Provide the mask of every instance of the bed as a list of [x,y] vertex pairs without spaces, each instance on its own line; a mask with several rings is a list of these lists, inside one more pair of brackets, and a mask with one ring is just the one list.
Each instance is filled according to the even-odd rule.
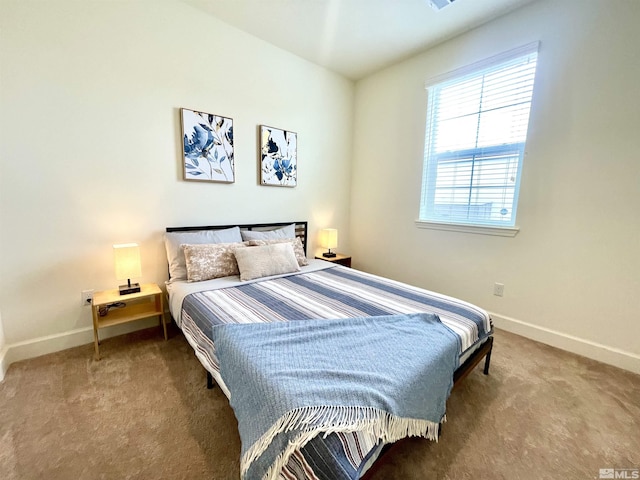
[[[394,344],[412,349],[406,364],[386,360],[372,368],[378,369],[395,362],[413,379],[413,363],[418,362],[421,381],[402,381],[402,389],[409,383],[413,387],[392,400],[409,398],[408,403],[438,389],[427,382],[438,382],[439,363],[446,354],[428,354],[426,348],[409,347],[410,342],[431,343],[430,339],[447,331],[448,352],[455,348],[449,383],[440,380],[445,402],[452,386],[470,373],[481,360],[485,358],[484,373],[488,374],[493,341],[491,319],[485,310],[466,302],[371,274],[320,260],[307,259],[307,222],[191,227],[166,227],[166,242],[170,278],[167,284],[171,314],[206,371],[208,389],[217,384],[229,399],[237,417],[249,414],[250,421],[238,419],[243,447],[241,474],[243,478],[332,479],[367,478],[373,465],[392,442],[404,436],[419,435],[436,440],[439,429],[433,430],[434,423],[404,424],[392,434],[380,433],[380,424],[389,425],[389,421],[362,419],[346,428],[337,420],[332,420],[335,427],[319,426],[284,425],[264,442],[265,435],[251,437],[256,418],[270,417],[243,412],[244,403],[250,404],[260,388],[264,388],[261,399],[269,395],[269,389],[277,390],[283,405],[289,405],[286,393],[279,392],[283,373],[293,363],[309,370],[333,344],[319,342],[330,336],[336,344],[335,331],[353,331],[354,345],[365,342],[357,352],[333,354],[343,370],[352,356],[359,367],[362,363],[360,357],[371,355],[377,359],[382,355],[374,346],[384,343],[389,335],[375,336],[381,329],[400,335]],[[276,344],[275,357],[281,357],[270,384],[263,379],[269,374],[261,371],[265,353]],[[247,438],[260,438],[263,446],[255,450],[244,444]],[[302,343],[289,350],[291,334]],[[292,382],[294,391],[304,390],[303,382]],[[431,413],[437,418],[436,427],[445,419],[442,413]],[[345,396],[354,393],[351,384],[347,384]],[[246,380],[256,371],[258,380]],[[335,389],[338,396],[341,386],[336,379]],[[268,254],[269,264],[263,265],[264,254]],[[286,260],[270,262],[279,255]],[[384,371],[385,378],[397,375]],[[424,326],[435,330],[429,334]],[[332,382],[316,382],[324,386]]]

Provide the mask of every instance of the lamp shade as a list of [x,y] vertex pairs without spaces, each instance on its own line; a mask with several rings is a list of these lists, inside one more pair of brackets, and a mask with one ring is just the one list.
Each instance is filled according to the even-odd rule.
[[321,229],[320,242],[321,246],[329,249],[336,248],[338,244],[338,233],[337,229]]
[[119,280],[135,278],[141,277],[141,267],[139,246],[135,243],[129,243],[125,244],[119,244],[113,245],[116,277]]

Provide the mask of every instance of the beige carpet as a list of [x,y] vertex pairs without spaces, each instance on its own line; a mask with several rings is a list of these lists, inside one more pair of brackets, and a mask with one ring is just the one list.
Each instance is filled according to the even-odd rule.
[[[163,341],[157,328],[103,341],[101,348],[103,360],[94,362],[92,344],[13,364],[0,387],[0,479],[237,479],[240,447],[235,417],[220,389],[205,389],[205,374],[182,335],[173,328],[168,342]],[[374,479],[598,479],[600,468],[640,468],[640,376],[579,357],[501,331],[497,331],[490,376],[483,376],[479,367],[454,390],[448,403],[448,419],[438,443],[413,438],[396,444]]]

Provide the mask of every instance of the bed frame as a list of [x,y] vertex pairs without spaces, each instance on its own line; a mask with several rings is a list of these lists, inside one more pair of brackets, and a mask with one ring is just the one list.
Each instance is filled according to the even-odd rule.
[[[216,226],[167,227],[165,232],[183,232],[203,230],[214,230],[230,228],[237,226],[242,230],[267,231],[277,229],[295,223],[295,228],[296,236],[301,238],[304,248],[305,253],[307,253],[308,227],[308,222],[304,221],[290,222],[266,223]],[[467,360],[454,372],[454,388],[485,358],[483,373],[488,376],[493,344],[493,336],[489,336],[481,346],[471,354]],[[362,478],[364,480],[371,478],[373,474],[381,465],[380,459],[388,453],[392,448],[392,443],[385,446],[378,458]],[[210,389],[214,388],[215,384],[212,374],[206,370],[207,376],[207,388]]]
[[305,253],[307,253],[307,232],[308,222],[304,221],[299,221],[297,222],[289,222],[269,223],[232,225],[216,226],[200,226],[178,227],[167,227],[165,232],[183,232],[207,230],[217,230],[238,227],[242,230],[259,231],[265,231],[274,230],[294,223],[296,236],[301,238]]

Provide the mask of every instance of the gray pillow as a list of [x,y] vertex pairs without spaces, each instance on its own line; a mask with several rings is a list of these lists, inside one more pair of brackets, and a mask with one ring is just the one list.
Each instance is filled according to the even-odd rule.
[[279,239],[288,238],[292,239],[295,238],[295,223],[278,229],[265,231],[243,230],[241,232],[242,239],[245,241],[252,240],[262,240]]
[[288,238],[282,239],[254,240],[247,241],[249,246],[256,246],[269,245],[279,243],[291,243],[293,247],[296,258],[300,267],[308,265],[308,260],[307,260],[302,242],[300,238],[297,237],[293,239]]
[[293,248],[292,243],[280,243],[269,245],[235,249],[235,255],[240,275],[241,281],[245,281],[268,276],[295,272],[300,270]]
[[233,228],[218,230],[203,230],[188,232],[169,232],[165,233],[165,244],[169,269],[170,281],[187,280],[187,273],[184,253],[181,247],[182,244],[204,244],[227,243],[237,243],[242,242],[239,227],[231,227]]

